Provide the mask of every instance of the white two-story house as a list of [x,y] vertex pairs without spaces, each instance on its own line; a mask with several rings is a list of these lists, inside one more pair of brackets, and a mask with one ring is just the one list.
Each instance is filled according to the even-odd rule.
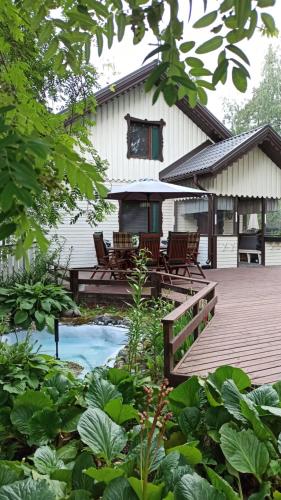
[[[203,266],[208,260],[212,267],[236,267],[241,263],[267,265],[281,264],[281,138],[269,125],[235,136],[204,106],[198,105],[192,110],[185,98],[170,108],[161,95],[152,106],[152,92],[146,93],[143,85],[154,66],[154,62],[139,69],[114,83],[114,92],[111,85],[94,94],[98,104],[95,117],[96,124],[89,132],[94,146],[102,158],[107,160],[109,164],[106,183],[108,187],[144,178],[160,179],[169,182],[205,189],[214,194],[208,199],[167,200],[161,206],[156,201],[150,211],[152,229],[166,237],[169,230],[188,231],[199,231],[201,235],[199,261]],[[72,247],[71,267],[83,267],[95,265],[95,255],[92,235],[95,230],[102,230],[106,239],[111,240],[113,231],[128,231],[134,233],[145,230],[145,208],[142,201],[116,202],[116,210],[96,228],[91,227],[82,216],[73,226],[67,216],[56,232],[65,238],[65,253]]]

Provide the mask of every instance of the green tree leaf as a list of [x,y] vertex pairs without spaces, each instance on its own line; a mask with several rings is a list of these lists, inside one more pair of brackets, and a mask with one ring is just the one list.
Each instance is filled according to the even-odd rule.
[[29,422],[29,431],[30,433],[29,440],[32,444],[43,445],[48,443],[56,437],[60,431],[61,427],[61,420],[58,413],[55,409],[45,408],[41,410],[34,413],[32,417]]
[[261,18],[264,24],[270,33],[275,33],[276,29],[276,27],[274,19],[270,14],[266,13],[262,13],[261,16]]
[[247,394],[247,398],[251,400],[255,405],[278,406],[279,406],[279,402],[280,400],[279,396],[277,392],[271,385],[267,384],[266,384],[259,387],[248,393]]
[[200,385],[197,377],[193,376],[186,381],[176,387],[169,395],[169,400],[173,409],[181,410],[185,407],[199,407],[200,403]]
[[193,28],[203,28],[210,25],[211,24],[216,20],[218,13],[216,9],[215,11],[210,12],[202,17],[197,21],[193,24]]
[[24,394],[17,397],[14,403],[14,406],[11,412],[11,421],[18,431],[24,434],[29,434],[30,430],[30,420],[35,412],[48,408],[52,408],[52,402],[50,398],[42,392],[27,390]]
[[127,442],[127,438],[125,433],[121,427],[116,424],[101,410],[97,408],[90,408],[81,416],[78,426],[78,431],[83,442],[88,445],[95,454],[105,459],[107,464],[111,463],[112,459],[116,458],[125,446]]
[[247,77],[244,71],[239,67],[233,67],[232,74],[232,79],[235,86],[240,92],[246,92],[247,88]]
[[[146,488],[147,486],[147,498],[149,498],[149,500],[161,500],[164,484],[157,484],[147,483]],[[142,481],[134,477],[130,477],[128,480],[131,486],[135,492],[139,500],[143,500],[143,485]]]
[[202,54],[210,52],[218,49],[222,45],[223,41],[223,37],[218,35],[205,42],[196,49],[196,53],[198,54]]
[[251,386],[251,381],[249,377],[242,369],[230,366],[221,366],[215,370],[212,374],[209,374],[207,380],[220,392],[223,384],[227,379],[232,379],[235,384],[240,391],[242,391],[247,388]]
[[221,438],[221,448],[230,465],[239,472],[252,474],[260,480],[269,463],[269,454],[266,445],[257,438],[252,430],[248,429],[248,430],[237,431],[229,424],[224,424],[220,430]]

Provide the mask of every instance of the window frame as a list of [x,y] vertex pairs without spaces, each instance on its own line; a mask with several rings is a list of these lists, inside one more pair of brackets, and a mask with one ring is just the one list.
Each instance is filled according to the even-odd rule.
[[[127,122],[127,159],[143,159],[164,162],[163,153],[163,128],[166,124],[162,118],[158,121],[151,120],[145,119],[141,119],[133,117],[129,113],[124,117]],[[148,140],[149,152],[149,156],[132,156],[130,147],[131,143],[131,131],[132,123],[142,124],[147,126],[151,126],[151,127],[155,126],[159,127],[159,157],[156,159],[152,159],[152,153],[151,142],[152,141]]]

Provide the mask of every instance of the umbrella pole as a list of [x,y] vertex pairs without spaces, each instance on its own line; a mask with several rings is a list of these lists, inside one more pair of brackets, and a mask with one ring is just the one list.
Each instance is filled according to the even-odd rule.
[[147,202],[147,208],[148,224],[148,233],[150,233],[150,196],[148,193],[147,197],[148,201]]

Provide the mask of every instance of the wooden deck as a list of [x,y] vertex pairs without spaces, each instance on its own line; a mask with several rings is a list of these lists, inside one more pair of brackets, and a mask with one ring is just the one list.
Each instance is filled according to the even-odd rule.
[[172,371],[177,376],[190,376],[195,374],[204,375],[222,365],[233,365],[246,371],[254,384],[270,383],[281,379],[281,267],[264,267],[260,266],[235,269],[207,270],[207,278],[218,283],[217,288],[218,301],[215,315],[184,357]]

